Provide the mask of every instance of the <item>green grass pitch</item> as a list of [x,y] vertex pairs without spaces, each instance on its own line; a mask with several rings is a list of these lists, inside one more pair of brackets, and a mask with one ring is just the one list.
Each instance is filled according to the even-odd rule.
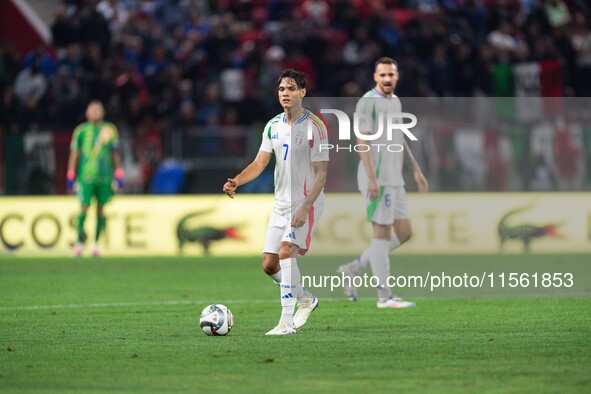
[[[176,258],[31,259],[0,258],[0,392],[278,392],[349,392],[496,392],[500,393],[545,392],[591,392],[591,299],[559,297],[525,298],[415,298],[418,308],[406,310],[378,310],[372,298],[353,303],[342,298],[323,298],[306,326],[294,336],[267,337],[263,334],[277,323],[280,312],[277,287],[261,272],[259,257],[236,259],[180,257]],[[235,329],[226,337],[208,337],[199,330],[199,313],[208,303],[224,303],[235,313]],[[418,266],[426,256],[398,256],[399,261]],[[510,265],[513,256],[496,256]],[[589,256],[577,256],[581,264],[589,262]],[[439,263],[458,259],[438,256]]]

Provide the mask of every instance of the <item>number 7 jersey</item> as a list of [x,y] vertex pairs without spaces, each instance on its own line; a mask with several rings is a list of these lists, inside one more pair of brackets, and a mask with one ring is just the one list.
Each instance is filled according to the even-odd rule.
[[[270,120],[264,128],[261,145],[259,150],[267,152],[274,153],[276,161],[274,176],[275,190],[275,206],[281,209],[294,207],[303,201],[306,197],[313,184],[314,172],[312,163],[329,161],[327,129],[325,123],[308,109],[304,109],[303,115],[295,122],[290,125],[286,123],[285,113],[281,113]],[[308,139],[308,128],[312,129],[312,138]]]

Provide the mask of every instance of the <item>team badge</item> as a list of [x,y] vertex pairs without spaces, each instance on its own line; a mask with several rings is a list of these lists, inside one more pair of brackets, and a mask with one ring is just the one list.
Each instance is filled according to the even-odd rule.
[[295,141],[296,145],[301,145],[304,139],[304,132],[297,132],[295,137]]
[[113,138],[114,132],[113,128],[110,126],[104,126],[101,130],[99,136],[100,140],[102,144],[106,144],[107,143]]

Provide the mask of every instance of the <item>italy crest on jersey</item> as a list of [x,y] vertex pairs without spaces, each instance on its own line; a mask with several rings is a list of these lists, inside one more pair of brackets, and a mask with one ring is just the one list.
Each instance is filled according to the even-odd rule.
[[114,132],[113,128],[109,125],[106,125],[101,128],[99,135],[99,137],[101,144],[106,144],[111,140],[114,138]]
[[296,133],[295,140],[295,144],[297,145],[301,145],[304,140],[305,135],[303,131],[299,131]]

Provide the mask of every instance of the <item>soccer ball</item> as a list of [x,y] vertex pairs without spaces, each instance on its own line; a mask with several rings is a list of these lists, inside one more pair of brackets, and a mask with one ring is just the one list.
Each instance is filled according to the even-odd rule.
[[232,329],[234,322],[234,318],[232,313],[229,308],[222,304],[213,304],[208,306],[201,312],[200,319],[200,327],[205,334],[211,336],[220,336],[227,335]]

